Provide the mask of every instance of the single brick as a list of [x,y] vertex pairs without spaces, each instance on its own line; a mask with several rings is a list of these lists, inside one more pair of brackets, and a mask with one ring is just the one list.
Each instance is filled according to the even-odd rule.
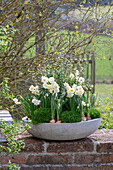
[[8,156],[2,155],[4,156],[0,156],[0,165],[7,164],[8,164],[10,157]]
[[74,152],[86,152],[84,151],[92,152],[94,150],[94,146],[92,141],[91,140],[86,138],[87,139],[78,140],[74,141],[62,142],[50,142],[48,148],[47,147],[47,152],[52,153],[59,153]]
[[101,165],[97,167],[97,170],[113,170],[113,165]]
[[25,144],[25,148],[21,151],[24,152],[43,152],[44,150],[44,145],[43,147],[44,141],[42,140],[40,140],[36,138],[31,137],[29,138],[25,138],[24,140]]
[[47,167],[21,167],[20,170],[47,170]]
[[5,156],[0,156],[0,165],[7,164],[8,164],[9,160],[13,163],[20,164],[24,164],[25,162],[25,157],[22,155],[8,156],[7,156],[3,155]]
[[12,163],[19,164],[25,164],[25,159],[24,155],[22,155],[18,154],[20,155],[15,155],[10,159]]
[[97,170],[96,167],[92,166],[94,167],[90,166],[92,167],[87,167],[83,166],[81,167],[75,166],[61,167],[53,167],[55,166],[51,167],[50,166],[49,170]]
[[100,153],[105,152],[113,152],[113,143],[101,143],[97,145],[96,150],[96,151]]
[[86,154],[88,155],[76,154],[75,157],[75,163],[78,164],[85,164],[100,163],[112,163],[113,161],[113,154],[88,154],[90,155]]
[[71,156],[67,155],[42,155],[44,156],[40,155],[42,156],[36,155],[29,155],[27,160],[26,163],[28,165],[44,164],[68,164],[72,163],[72,156],[70,155]]

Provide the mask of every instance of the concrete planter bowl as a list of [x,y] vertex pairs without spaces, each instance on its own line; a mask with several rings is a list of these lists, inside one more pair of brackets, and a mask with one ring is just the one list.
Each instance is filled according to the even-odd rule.
[[[95,119],[86,121],[83,121],[75,123],[40,123],[37,125],[32,125],[34,124],[30,123],[30,128],[28,130],[29,133],[34,136],[38,138],[49,140],[75,140],[84,138],[95,132],[99,127],[101,123],[101,118],[99,118]],[[27,122],[27,117],[24,117],[22,120],[25,125]]]

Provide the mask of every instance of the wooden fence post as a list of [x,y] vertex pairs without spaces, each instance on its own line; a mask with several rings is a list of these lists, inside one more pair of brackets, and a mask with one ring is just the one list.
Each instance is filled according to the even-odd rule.
[[95,91],[95,57],[93,52],[92,56],[91,69],[91,83],[93,86],[93,94]]

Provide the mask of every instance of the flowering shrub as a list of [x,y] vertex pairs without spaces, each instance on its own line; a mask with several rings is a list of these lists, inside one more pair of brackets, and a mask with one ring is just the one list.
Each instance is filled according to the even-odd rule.
[[[20,102],[19,100],[15,98],[13,99],[16,104],[18,104],[22,103],[23,107],[24,107],[24,111],[28,118],[30,118],[34,124],[35,124],[43,122],[59,122],[60,118],[62,122],[62,115],[65,113],[65,111],[71,111],[70,113],[74,112],[73,116],[77,117],[78,114],[79,119],[71,119],[75,121],[77,120],[81,121],[84,116],[84,113],[86,113],[85,116],[88,116],[89,109],[91,108],[93,102],[92,101],[92,86],[87,82],[86,82],[84,78],[79,76],[79,72],[80,71],[76,70],[75,74],[70,74],[69,77],[64,80],[62,80],[58,77],[55,78],[55,76],[51,77],[41,76],[41,81],[42,83],[40,87],[38,85],[34,86],[32,84],[28,90],[32,93],[27,96],[20,96]],[[45,110],[50,111],[50,116],[45,119]],[[39,117],[41,117],[39,122],[35,120],[37,119],[38,121]],[[39,111],[36,110],[41,110],[39,114]],[[66,113],[67,117],[68,116],[67,112]],[[64,123],[66,121],[64,120],[63,120]]]

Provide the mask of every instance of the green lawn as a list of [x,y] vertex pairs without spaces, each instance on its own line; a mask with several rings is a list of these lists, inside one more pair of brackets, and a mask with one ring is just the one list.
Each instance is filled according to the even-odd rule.
[[96,105],[95,105],[97,108],[102,114],[101,117],[102,115],[102,120],[100,128],[111,129],[113,129],[113,84],[96,84],[96,90],[97,96]]
[[95,53],[96,59],[96,81],[113,81],[113,72],[112,74],[113,68],[113,54],[112,56],[113,52],[113,38],[108,37],[104,36],[98,36],[98,38],[96,40],[96,49]]
[[97,94],[97,98],[101,98],[104,99],[108,97],[111,98],[112,97],[113,89],[113,84],[96,84],[95,89],[95,93]]

